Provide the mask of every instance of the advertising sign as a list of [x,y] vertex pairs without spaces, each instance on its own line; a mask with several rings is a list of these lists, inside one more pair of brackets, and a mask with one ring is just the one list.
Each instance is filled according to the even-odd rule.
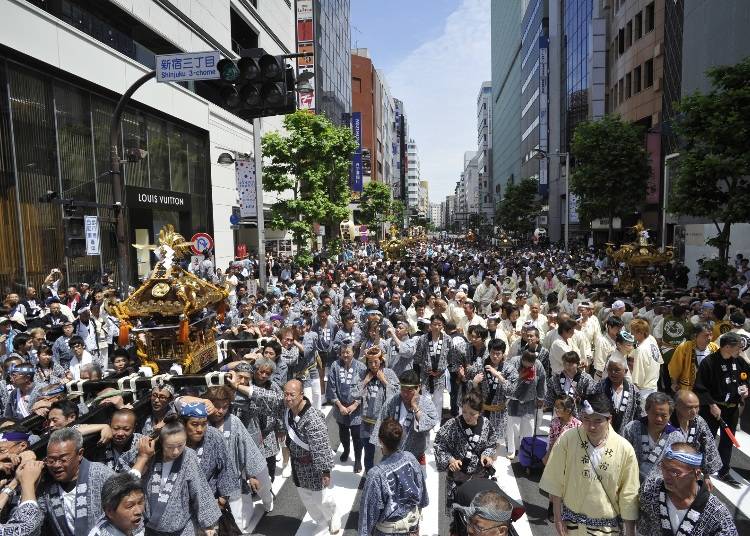
[[255,164],[253,159],[238,159],[235,164],[236,170],[236,175],[237,189],[239,197],[240,213],[240,218],[257,218],[257,202],[256,179]]
[[97,216],[87,215],[84,218],[84,225],[86,241],[86,255],[100,255],[100,229]]
[[357,146],[352,158],[352,165],[350,175],[350,184],[353,192],[362,192],[363,188],[363,166],[362,143],[362,116],[361,112],[352,112],[351,117],[351,125],[352,131],[357,143]]
[[[309,56],[297,58],[297,75],[307,72],[314,74],[315,61],[314,52],[315,32],[313,0],[297,0],[296,5],[296,24],[295,28],[296,32],[297,52],[304,54],[309,54]],[[316,88],[315,79],[313,76],[309,81],[313,91],[302,93],[298,93],[298,108],[308,110],[315,111],[316,104],[315,100],[316,94]]]

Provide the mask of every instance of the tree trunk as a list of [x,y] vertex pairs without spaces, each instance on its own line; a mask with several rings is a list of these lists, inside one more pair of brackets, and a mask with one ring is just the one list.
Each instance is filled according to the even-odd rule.
[[719,236],[720,240],[719,256],[722,263],[726,264],[728,261],[729,249],[730,245],[731,223],[725,222],[723,225],[721,232]]

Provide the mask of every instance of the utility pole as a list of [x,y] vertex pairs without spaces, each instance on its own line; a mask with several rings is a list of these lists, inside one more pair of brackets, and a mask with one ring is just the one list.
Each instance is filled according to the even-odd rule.
[[253,129],[254,149],[256,192],[257,222],[258,244],[258,278],[260,288],[264,293],[267,287],[266,282],[267,275],[266,270],[265,238],[263,188],[262,179],[261,128],[261,121],[258,117],[253,120]]
[[121,97],[117,104],[113,113],[110,129],[110,152],[113,202],[116,220],[116,230],[118,274],[119,283],[122,300],[127,297],[130,281],[130,272],[128,238],[125,216],[124,193],[121,162],[118,150],[120,123],[121,117],[127,102],[138,89],[149,80],[156,76],[156,71],[151,71],[134,82]]

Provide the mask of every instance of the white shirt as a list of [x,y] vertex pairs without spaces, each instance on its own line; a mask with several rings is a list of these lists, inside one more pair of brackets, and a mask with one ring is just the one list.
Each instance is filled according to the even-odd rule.
[[71,532],[75,532],[76,495],[77,485],[74,485],[71,491],[67,492],[58,484],[63,502],[63,506],[66,522]]
[[671,500],[671,498],[667,495],[667,507],[670,520],[671,528],[672,532],[676,534],[688,510],[686,509],[681,510],[676,508]]
[[74,355],[70,362],[70,371],[73,376],[73,380],[80,380],[80,369],[82,365],[85,365],[93,362],[93,358],[91,354],[86,350],[83,351],[80,363],[76,355]]

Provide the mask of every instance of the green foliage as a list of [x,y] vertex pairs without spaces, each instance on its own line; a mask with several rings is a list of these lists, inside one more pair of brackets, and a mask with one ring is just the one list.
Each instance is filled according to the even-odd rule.
[[400,229],[402,229],[404,224],[406,208],[402,201],[397,199],[394,199],[391,204],[391,213],[389,219],[390,222],[394,224]]
[[336,229],[340,222],[348,217],[351,192],[348,181],[352,154],[356,147],[356,142],[349,128],[335,126],[324,116],[301,110],[284,117],[285,133],[269,132],[262,137],[262,151],[266,160],[263,171],[263,192],[279,194],[292,190],[293,199],[278,199],[271,207],[271,218],[267,226],[276,229],[289,229],[299,250],[297,261],[303,266],[309,256],[309,242],[313,235],[313,224],[317,222]]
[[615,116],[606,116],[599,120],[580,123],[575,130],[571,146],[572,155],[575,159],[575,168],[571,171],[570,189],[577,197],[577,210],[582,221],[589,222],[597,218],[608,218],[610,222],[610,240],[612,230],[611,225],[612,219],[617,216],[624,216],[637,211],[644,202],[649,191],[649,180],[651,176],[651,170],[646,149],[642,129]]
[[733,223],[750,221],[750,152],[747,148],[750,134],[750,57],[735,65],[715,67],[707,72],[713,87],[709,94],[697,93],[684,97],[678,105],[679,119],[675,127],[685,146],[681,151],[673,175],[670,199],[670,211],[676,214],[707,218],[713,221],[719,234],[709,242],[719,249],[721,261],[726,262],[730,243],[731,227]]
[[537,217],[541,209],[541,205],[538,195],[538,181],[531,178],[525,178],[517,184],[510,183],[506,188],[505,196],[499,204],[496,214],[496,222],[507,232],[517,235],[524,236],[534,231]]
[[370,235],[378,236],[382,227],[382,224],[390,221],[392,210],[391,188],[384,183],[371,181],[364,186],[360,205],[361,217],[365,225],[367,225]]

